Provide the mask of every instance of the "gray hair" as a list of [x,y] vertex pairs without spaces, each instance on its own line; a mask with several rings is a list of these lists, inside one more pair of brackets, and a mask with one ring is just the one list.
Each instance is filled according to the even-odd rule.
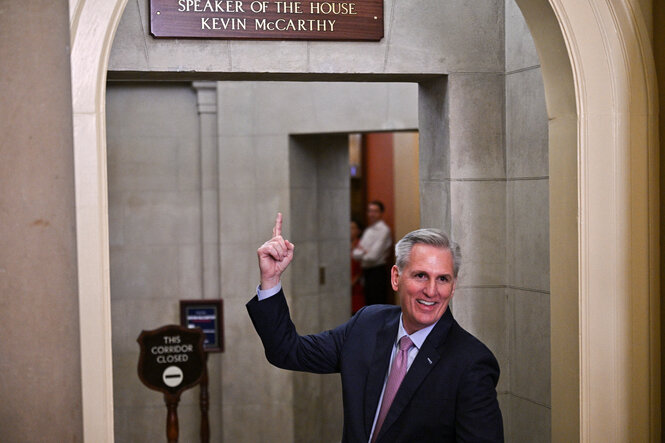
[[425,244],[448,250],[450,251],[452,256],[454,277],[456,278],[458,274],[462,259],[461,252],[459,245],[450,239],[446,233],[437,229],[426,228],[413,231],[405,235],[395,246],[396,267],[401,271],[408,265],[412,248],[416,244]]

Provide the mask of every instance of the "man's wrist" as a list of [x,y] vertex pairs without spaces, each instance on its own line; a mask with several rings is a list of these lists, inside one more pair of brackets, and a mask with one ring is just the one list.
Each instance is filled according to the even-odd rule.
[[261,278],[260,281],[260,286],[261,290],[269,290],[273,288],[281,283],[281,279],[278,277],[276,278],[269,278],[265,279]]
[[281,291],[282,287],[281,286],[281,281],[278,281],[276,285],[273,285],[267,289],[263,289],[263,282],[257,286],[257,295],[259,300],[263,300],[268,298],[276,294]]

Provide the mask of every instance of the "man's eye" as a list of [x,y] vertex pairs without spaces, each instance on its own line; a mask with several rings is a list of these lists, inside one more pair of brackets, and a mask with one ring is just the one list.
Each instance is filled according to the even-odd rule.
[[425,278],[427,276],[423,273],[417,273],[415,276],[416,278],[421,279]]
[[443,282],[447,282],[451,279],[447,276],[442,276],[438,279]]

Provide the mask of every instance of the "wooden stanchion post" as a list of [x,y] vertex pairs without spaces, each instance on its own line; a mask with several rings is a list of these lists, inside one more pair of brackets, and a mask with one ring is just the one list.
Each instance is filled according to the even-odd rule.
[[200,384],[200,407],[201,413],[200,436],[201,443],[209,443],[210,435],[208,412],[209,406],[208,379],[208,372],[207,368],[208,356],[208,352],[204,352],[203,369],[203,373]]
[[167,406],[167,422],[166,431],[168,443],[177,443],[179,435],[179,428],[177,412],[177,408],[179,401],[179,395],[168,394],[164,394],[165,401]]

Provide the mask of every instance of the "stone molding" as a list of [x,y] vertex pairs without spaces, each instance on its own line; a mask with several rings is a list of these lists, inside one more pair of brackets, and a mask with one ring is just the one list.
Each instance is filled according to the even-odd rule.
[[209,299],[216,299],[221,297],[220,273],[219,208],[218,140],[217,119],[218,110],[217,103],[217,82],[196,81],[191,84],[197,93],[197,102],[200,132],[199,134],[201,187],[201,221],[202,243],[203,291],[202,298]]

